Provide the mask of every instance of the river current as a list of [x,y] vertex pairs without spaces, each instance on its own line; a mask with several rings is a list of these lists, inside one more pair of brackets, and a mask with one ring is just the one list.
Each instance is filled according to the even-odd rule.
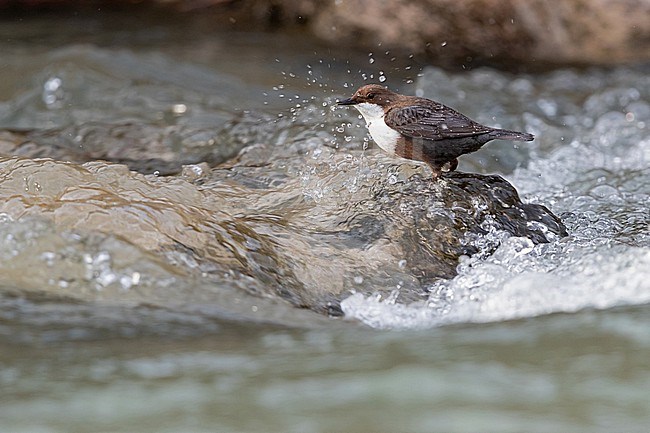
[[[324,47],[299,34],[214,33],[203,23],[110,15],[71,18],[51,17],[1,21],[0,157],[0,430],[13,432],[162,431],[306,432],[483,431],[643,432],[650,423],[650,314],[650,71],[647,66],[558,70],[533,74],[513,74],[485,68],[452,73],[382,49],[360,54]],[[385,156],[370,142],[359,114],[333,104],[367,82],[381,82],[398,91],[436,99],[485,124],[529,131],[537,137],[532,143],[495,142],[462,159],[458,170],[501,175],[516,187],[524,201],[545,205],[565,222],[570,236],[541,244],[493,230],[470,240],[479,253],[461,258],[455,277],[422,287],[422,298],[399,301],[400,288],[417,283],[404,259],[386,250],[361,253],[386,255],[388,279],[364,271],[363,256],[342,255],[318,234],[338,225],[338,211],[384,181],[389,191],[402,191],[412,180],[427,177],[427,168]],[[300,278],[323,290],[334,283],[346,287],[340,319],[298,308],[267,294],[268,281],[281,279],[284,263],[259,240],[271,238],[278,251],[305,259]],[[223,244],[259,267],[254,275],[241,275],[230,267]],[[214,222],[215,214],[238,217],[237,229]],[[377,287],[375,295],[361,294],[360,288]]]

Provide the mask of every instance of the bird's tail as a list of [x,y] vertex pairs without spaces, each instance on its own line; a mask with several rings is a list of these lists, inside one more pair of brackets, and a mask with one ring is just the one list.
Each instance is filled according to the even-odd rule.
[[534,139],[534,135],[528,133],[524,133],[515,131],[500,129],[494,129],[491,133],[494,139],[508,140],[521,141],[531,141]]

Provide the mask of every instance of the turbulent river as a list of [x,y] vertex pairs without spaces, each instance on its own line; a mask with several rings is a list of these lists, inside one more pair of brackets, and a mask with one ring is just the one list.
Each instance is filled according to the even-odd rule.
[[[382,48],[360,55],[323,47],[299,34],[213,33],[205,22],[166,21],[110,14],[106,17],[46,18],[0,22],[0,337],[0,430],[13,432],[160,431],[307,432],[477,432],[643,432],[650,426],[650,133],[650,69],[646,67],[570,70],[515,75],[485,68],[453,73],[393,55]],[[461,257],[454,276],[421,286],[410,262],[398,252],[418,248],[413,239],[382,237],[381,245],[364,250],[355,239],[378,231],[371,217],[376,212],[412,213],[415,202],[402,198],[410,186],[426,182],[428,168],[386,156],[372,144],[356,112],[335,107],[334,102],[366,82],[381,82],[400,92],[434,98],[485,124],[534,132],[532,143],[494,142],[461,159],[459,171],[501,175],[516,187],[524,202],[543,204],[562,219],[570,235],[540,244],[491,228],[469,240],[476,254]],[[281,289],[297,280],[321,294],[336,286],[343,294],[336,317],[295,307]],[[339,232],[342,211],[361,216],[344,235]],[[379,189],[387,196],[380,209],[366,204]],[[422,291],[418,299],[398,297],[404,287]],[[369,265],[381,261],[381,273]]]

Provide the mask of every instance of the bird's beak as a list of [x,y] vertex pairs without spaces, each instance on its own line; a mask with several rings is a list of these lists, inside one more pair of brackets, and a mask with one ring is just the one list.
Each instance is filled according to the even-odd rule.
[[353,105],[357,104],[357,101],[352,98],[347,98],[349,99],[342,100],[337,102],[337,105]]

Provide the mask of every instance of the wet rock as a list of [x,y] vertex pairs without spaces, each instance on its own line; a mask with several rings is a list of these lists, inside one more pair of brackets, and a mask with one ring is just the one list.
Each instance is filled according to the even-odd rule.
[[[560,220],[543,206],[521,203],[514,188],[499,176],[453,173],[434,183],[422,167],[398,163],[377,152],[365,156],[362,165],[358,154],[321,150],[323,159],[315,162],[309,154],[291,159],[277,158],[260,167],[258,157],[274,147],[259,145],[256,151],[242,153],[237,160],[195,178],[144,176],[119,165],[95,161],[81,165],[44,159],[3,159],[0,164],[0,212],[13,220],[29,217],[47,218],[60,230],[73,230],[83,233],[102,233],[122,239],[178,269],[174,274],[191,273],[213,282],[217,287],[244,290],[257,296],[287,301],[296,306],[331,314],[339,313],[339,302],[353,292],[396,296],[404,301],[426,297],[426,286],[455,275],[460,255],[489,254],[507,236],[529,237],[534,243],[551,241],[567,234]],[[138,272],[134,264],[129,272]]]
[[[256,228],[257,233],[276,233],[275,238],[259,239],[263,245],[269,245],[283,270],[282,277],[275,284],[282,287],[282,296],[289,297],[293,303],[322,311],[335,310],[339,300],[351,291],[386,296],[396,290],[398,301],[414,301],[426,295],[426,287],[438,280],[455,277],[459,256],[479,253],[490,254],[505,236],[526,236],[536,243],[557,239],[567,234],[562,222],[544,206],[522,203],[513,187],[500,177],[461,173],[451,173],[440,182],[432,182],[425,171],[407,164],[388,165],[389,176],[373,172],[360,175],[354,165],[341,156],[334,156],[334,162],[318,168],[303,181],[303,188],[310,200],[299,197],[272,198],[267,196],[281,193],[266,192],[265,201],[282,204],[278,208],[266,207],[264,213],[277,215],[290,211],[286,224],[264,225]],[[247,167],[244,160],[241,165],[232,167],[231,178],[245,185],[250,177],[263,179],[260,170]],[[358,188],[352,187],[348,181],[356,176],[362,177]],[[383,156],[378,154],[368,157],[380,167]],[[488,233],[501,235],[486,244],[485,239]],[[286,199],[296,203],[288,207]],[[288,179],[283,186],[295,181]]]

